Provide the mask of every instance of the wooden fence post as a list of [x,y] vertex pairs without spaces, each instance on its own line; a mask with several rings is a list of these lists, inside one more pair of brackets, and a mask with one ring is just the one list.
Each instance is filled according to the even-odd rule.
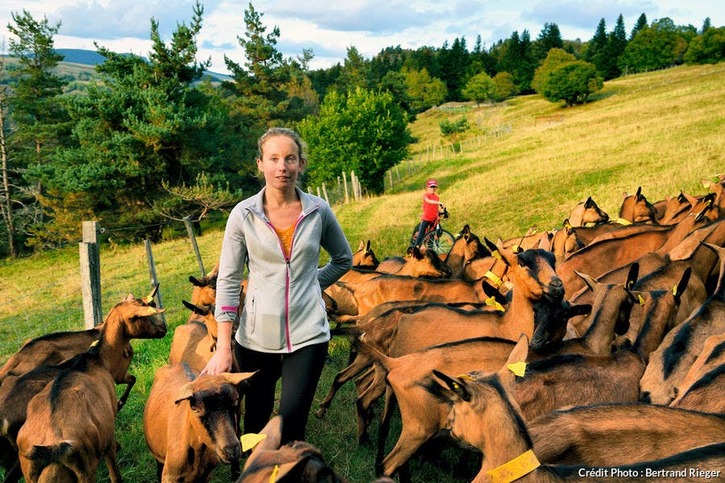
[[[151,243],[149,239],[145,239],[144,242],[149,268],[150,284],[153,288],[159,283],[156,271],[154,258],[152,251]],[[156,292],[155,298],[156,302],[157,308],[162,309],[163,305],[161,294],[161,289],[159,288]],[[161,313],[162,320],[166,323],[165,313]],[[201,276],[204,276],[203,271]]]
[[328,204],[329,205],[330,203],[325,183],[322,184],[322,189],[324,198]]
[[345,204],[349,204],[349,197],[348,188],[347,177],[346,172],[342,172],[343,177],[344,189],[344,194]]
[[82,224],[82,241],[79,245],[80,265],[81,273],[82,293],[84,317],[84,326],[87,330],[101,324],[103,318],[101,306],[100,273],[100,260],[99,249],[97,241],[97,221],[84,221]]
[[202,259],[198,245],[196,240],[191,221],[189,216],[184,216],[183,220],[196,257],[202,278],[206,275]]

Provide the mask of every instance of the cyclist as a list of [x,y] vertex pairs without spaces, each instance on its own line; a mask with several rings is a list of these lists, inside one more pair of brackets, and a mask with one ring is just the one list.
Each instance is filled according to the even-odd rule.
[[440,213],[444,213],[445,207],[436,192],[439,183],[434,179],[428,179],[425,184],[426,190],[423,196],[422,211],[423,213],[419,224],[411,237],[411,243],[408,248],[408,253],[415,247],[420,245],[429,228],[433,227],[438,219]]

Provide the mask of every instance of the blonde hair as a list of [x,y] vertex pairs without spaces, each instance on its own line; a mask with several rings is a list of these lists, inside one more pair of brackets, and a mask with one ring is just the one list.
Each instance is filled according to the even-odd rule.
[[263,155],[263,147],[267,140],[271,137],[282,135],[288,137],[294,141],[298,148],[299,155],[299,159],[305,159],[303,152],[303,148],[304,144],[297,132],[291,129],[282,127],[272,127],[259,137],[258,142],[258,159],[262,159]]

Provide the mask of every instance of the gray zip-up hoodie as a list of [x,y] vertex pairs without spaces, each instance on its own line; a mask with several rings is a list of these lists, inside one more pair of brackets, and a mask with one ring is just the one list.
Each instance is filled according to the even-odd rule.
[[[328,341],[330,337],[329,325],[321,292],[336,281],[352,267],[351,248],[329,205],[320,198],[296,189],[302,203],[302,211],[295,225],[289,260],[285,255],[281,242],[263,210],[264,187],[260,192],[236,205],[228,219],[221,249],[216,294],[216,318],[220,323],[234,320],[240,300],[240,289],[245,263],[249,269],[248,284],[239,326],[234,339],[243,347],[261,352],[288,353],[308,345]],[[330,256],[330,262],[318,269],[320,248],[324,248]]]

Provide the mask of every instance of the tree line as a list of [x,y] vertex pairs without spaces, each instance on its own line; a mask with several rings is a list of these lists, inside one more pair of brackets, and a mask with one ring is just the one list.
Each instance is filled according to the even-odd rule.
[[716,63],[725,55],[725,28],[712,27],[706,18],[701,29],[677,25],[668,17],[649,23],[643,13],[628,35],[621,14],[609,33],[603,18],[589,41],[563,40],[556,24],[547,23],[534,41],[526,29],[485,48],[479,35],[470,51],[463,36],[441,46],[410,49],[389,46],[368,60],[352,45],[343,61],[325,69],[309,69],[315,53],[309,48],[296,57],[286,57],[276,48],[281,30],[265,26],[262,14],[250,2],[244,12],[244,33],[237,38],[246,58],[241,63],[224,56],[232,79],[217,83],[204,73],[211,61],[197,60],[197,36],[203,25],[204,7],[196,2],[191,22],[178,24],[168,41],[161,38],[158,21],[150,19],[151,50],[146,57],[115,53],[96,43],[96,50],[106,59],[81,86],[57,75],[56,68],[63,59],[54,49],[54,38],[62,24],[34,18],[26,11],[12,13],[8,56],[0,57],[0,140],[2,163],[0,254],[7,257],[80,240],[81,220],[97,220],[105,229],[124,228],[122,239],[134,240],[170,237],[168,220],[201,219],[223,211],[260,188],[255,166],[257,137],[268,127],[284,125],[298,129],[308,144],[309,167],[302,182],[312,186],[334,181],[344,172],[356,171],[364,191],[382,194],[385,173],[406,158],[413,139],[407,127],[416,114],[447,101],[498,102],[519,94],[538,92],[553,102],[581,103],[605,81],[625,74],[664,68],[684,63]]

